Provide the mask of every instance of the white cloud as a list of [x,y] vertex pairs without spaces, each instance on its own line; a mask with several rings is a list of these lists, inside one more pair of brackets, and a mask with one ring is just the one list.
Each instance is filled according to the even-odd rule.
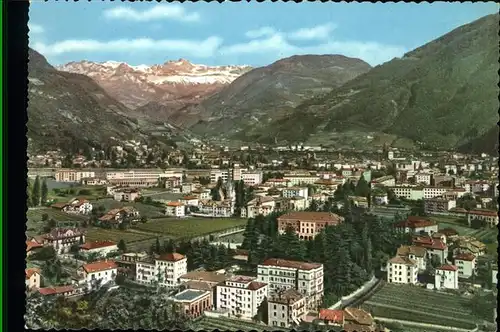
[[144,11],[140,11],[127,7],[118,7],[107,10],[105,10],[103,14],[105,18],[112,19],[119,19],[140,22],[159,20],[167,19],[186,22],[195,22],[200,20],[200,15],[196,12],[188,13],[183,6],[176,4],[161,4]]
[[274,28],[270,27],[261,27],[261,28],[254,30],[247,31],[245,35],[249,38],[258,38],[266,36],[268,36],[276,34],[276,30]]
[[155,40],[146,38],[136,39],[123,39],[107,41],[87,40],[67,40],[48,45],[43,43],[35,43],[32,47],[45,56],[52,56],[66,53],[85,52],[104,52],[108,53],[113,52],[143,52],[162,51],[160,52],[174,51],[181,52],[187,56],[208,57],[213,56],[223,41],[218,37],[213,36],[202,40]]
[[337,27],[331,23],[325,23],[327,24],[319,25],[314,27],[308,28],[302,28],[288,34],[288,39],[301,40],[316,40],[321,39],[323,40],[328,38],[333,30]]
[[[399,46],[382,44],[377,42],[345,41],[336,40],[332,38],[322,37],[327,39],[319,43],[306,46],[298,46],[290,42],[290,34],[275,33],[274,35],[270,35],[263,38],[257,38],[244,43],[240,43],[221,47],[218,52],[222,55],[258,54],[264,56],[272,61],[278,60],[280,58],[296,55],[313,54],[338,54],[361,59],[367,62],[371,65],[377,65],[392,59],[392,58],[401,56],[408,50]],[[302,37],[309,36],[310,39],[318,39],[323,32],[318,33],[318,29],[314,38],[312,33],[307,34],[303,32]]]
[[46,30],[43,27],[43,26],[33,23],[28,23],[29,33],[34,34],[40,34],[44,32]]

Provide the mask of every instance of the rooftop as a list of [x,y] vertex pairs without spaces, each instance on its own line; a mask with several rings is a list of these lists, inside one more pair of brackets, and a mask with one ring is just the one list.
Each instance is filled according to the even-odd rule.
[[203,281],[207,282],[218,283],[223,282],[226,278],[227,277],[223,274],[218,274],[214,272],[204,271],[193,271],[185,274],[180,277],[180,279],[184,279],[196,281]]
[[342,310],[321,309],[320,309],[318,318],[322,320],[327,320],[327,321],[339,324],[343,324],[344,320],[344,311]]
[[109,270],[118,268],[114,261],[98,261],[100,262],[96,262],[83,265],[83,269],[88,273],[92,273],[96,272]]
[[333,222],[337,223],[342,222],[343,218],[336,214],[328,212],[306,212],[300,211],[302,212],[293,212],[285,214],[279,217],[278,220],[291,220],[289,219],[295,220],[302,221],[323,222]]
[[157,257],[156,260],[163,261],[169,261],[174,262],[182,260],[186,258],[184,255],[177,253],[166,253],[168,254],[163,254]]
[[95,241],[93,242],[88,242],[80,246],[81,249],[85,250],[89,250],[94,249],[107,247],[116,245],[116,243],[112,241]]
[[263,266],[271,266],[289,268],[304,270],[311,270],[319,268],[323,266],[322,264],[318,263],[313,263],[287,260],[274,258],[269,258],[262,263]]
[[194,301],[200,297],[210,293],[207,291],[205,291],[193,289],[187,289],[175,295],[174,298],[175,301],[184,302],[190,302]]

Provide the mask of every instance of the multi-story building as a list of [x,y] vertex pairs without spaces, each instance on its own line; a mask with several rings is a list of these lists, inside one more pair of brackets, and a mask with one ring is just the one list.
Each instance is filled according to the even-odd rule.
[[234,206],[231,201],[227,200],[228,201],[213,201],[200,201],[198,208],[199,208],[199,213],[207,216],[216,217],[222,217],[227,218],[233,216],[234,212]]
[[95,177],[95,172],[93,171],[72,170],[70,169],[61,169],[56,171],[55,176],[56,181],[61,182],[81,182],[82,179],[87,178],[91,178]]
[[468,222],[470,226],[472,221],[472,220],[477,219],[485,221],[489,227],[494,227],[498,224],[499,220],[497,211],[485,210],[473,210],[468,212]]
[[288,180],[292,186],[294,186],[304,184],[314,184],[318,179],[319,181],[319,176],[306,174],[298,174],[296,175],[292,174],[288,174],[283,177],[284,180]]
[[292,288],[297,290],[305,296],[308,309],[316,309],[321,303],[324,291],[323,282],[323,265],[318,263],[311,263],[271,258],[258,265],[258,281],[269,284],[269,296],[277,294],[282,291]]
[[453,190],[453,188],[447,187],[437,187],[427,186],[423,188],[423,197],[424,199],[428,199],[436,197],[441,196],[446,193]]
[[282,234],[284,233],[287,227],[292,227],[300,239],[313,239],[325,226],[335,226],[343,222],[344,218],[337,215],[337,214],[326,212],[293,212],[282,215],[278,219],[278,231]]
[[293,326],[300,326],[302,319],[306,313],[306,297],[295,289],[291,288],[281,292],[280,292],[268,298],[268,325],[274,327],[289,328]]
[[409,200],[418,200],[423,198],[424,196],[423,192],[424,188],[415,186],[411,186],[407,185],[409,186],[395,186],[389,187],[394,193],[396,197],[402,197]]
[[431,260],[433,255],[437,256],[441,263],[441,265],[445,263],[448,256],[448,246],[440,239],[436,239],[429,236],[415,236],[412,241],[413,241],[413,245],[427,249],[427,258]]
[[51,207],[62,211],[67,213],[76,214],[82,214],[86,215],[91,213],[93,206],[88,200],[81,198],[75,198],[66,203],[55,203],[51,205]]
[[159,256],[155,258],[155,272],[160,274],[159,277],[159,285],[169,288],[173,288],[180,285],[180,277],[187,273],[187,257],[181,254],[177,253],[167,253]]
[[141,169],[134,169],[136,170],[122,171],[112,171],[106,172],[106,178],[111,185],[115,185],[135,187],[146,187],[157,186],[159,183],[159,179],[163,177],[172,177],[176,174],[178,175],[182,181],[182,173],[178,174],[174,173],[161,170]]
[[419,268],[418,263],[414,260],[408,257],[396,256],[388,261],[387,266],[387,283],[410,284],[416,284],[418,280],[418,272]]
[[457,266],[452,265],[443,265],[435,270],[435,288],[438,289],[444,288],[449,289],[458,289],[458,275],[459,275]]
[[231,315],[249,319],[253,318],[257,313],[258,308],[264,299],[268,294],[268,285],[262,282],[256,281],[254,277],[242,276],[233,276],[226,279],[224,283],[216,286],[216,308],[229,311]]
[[371,183],[374,185],[391,186],[395,186],[396,182],[394,177],[392,176],[384,176],[372,180]]
[[476,274],[476,256],[472,254],[468,253],[461,253],[463,254],[459,254],[454,257],[454,264],[458,269],[458,276],[462,278],[468,278],[475,274]]
[[456,200],[452,199],[448,199],[443,197],[433,197],[435,198],[424,199],[424,209],[425,213],[429,214],[442,213],[449,211],[451,209],[456,207]]
[[263,177],[263,173],[260,171],[247,171],[241,173],[241,179],[246,185],[251,186],[257,185],[262,183]]
[[198,290],[192,289],[187,289],[180,292],[173,296],[173,300],[178,306],[178,308],[182,313],[191,318],[195,318],[203,315],[203,312],[212,309],[212,305],[211,292],[207,291]]
[[165,215],[168,216],[180,218],[185,216],[185,205],[181,202],[169,202],[165,204]]
[[149,285],[154,284],[158,282],[158,278],[156,269],[155,260],[151,258],[147,257],[146,258],[142,258],[136,261],[135,276],[135,281],[139,283]]
[[417,262],[418,268],[420,271],[424,271],[426,269],[427,253],[426,249],[422,247],[413,246],[409,246],[401,245],[397,250],[397,256],[404,257],[406,257],[416,262]]
[[404,233],[419,234],[422,232],[424,232],[430,235],[438,231],[438,225],[434,222],[430,220],[423,217],[415,216],[410,216],[405,220],[397,223],[393,226],[399,231]]
[[115,262],[108,260],[104,260],[106,261],[101,261],[85,264],[81,267],[78,273],[82,278],[81,283],[89,289],[93,289],[96,287],[101,286],[109,282],[114,282],[115,278],[117,274],[117,266]]
[[210,182],[212,183],[216,183],[220,177],[223,183],[225,183],[232,179],[232,172],[228,169],[212,169],[210,173]]
[[42,235],[42,239],[43,239],[41,244],[53,246],[57,254],[67,253],[73,245],[77,245],[85,242],[85,233],[81,230],[77,228],[53,228],[48,234]]
[[267,196],[259,196],[248,202],[246,208],[241,208],[241,218],[254,218],[258,215],[266,216],[274,212],[275,202],[274,198]]
[[29,268],[25,269],[25,276],[26,274],[25,280],[25,284],[26,288],[30,290],[34,288],[39,289],[41,285],[41,274],[40,269],[36,268]]
[[138,198],[140,197],[140,191],[136,189],[121,189],[114,191],[114,192],[113,196],[114,200],[119,201],[133,202],[134,201]]
[[430,186],[432,182],[433,174],[427,173],[422,173],[418,172],[420,173],[415,174],[414,179],[415,177],[415,182],[418,184],[424,184]]
[[282,197],[287,198],[300,197],[304,197],[307,201],[308,197],[308,188],[306,187],[287,187],[289,188],[284,188],[282,191]]

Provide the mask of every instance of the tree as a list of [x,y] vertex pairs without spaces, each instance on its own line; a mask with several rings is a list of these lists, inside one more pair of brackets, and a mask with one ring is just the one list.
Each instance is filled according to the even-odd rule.
[[47,203],[48,197],[48,188],[47,183],[45,178],[42,183],[41,190],[41,204],[44,205]]
[[158,237],[157,236],[155,246],[154,250],[155,248],[155,253],[160,254],[161,254],[162,251],[161,248],[160,242]]
[[366,197],[370,194],[370,188],[368,183],[365,179],[364,176],[361,176],[356,185],[355,189],[355,193],[357,196]]
[[42,222],[45,222],[49,219],[49,215],[47,213],[43,213],[45,214],[42,214]]
[[40,184],[40,180],[39,176],[37,176],[34,183],[31,198],[32,196],[32,206],[39,206],[40,202],[40,189],[41,191]]
[[117,245],[118,249],[122,252],[126,252],[126,245],[124,240],[122,239],[121,238]]
[[470,227],[474,229],[479,229],[483,228],[487,226],[487,222],[483,219],[473,218],[470,223]]
[[28,180],[28,183],[26,188],[27,200],[27,205],[28,207],[32,207],[33,206],[32,193],[33,189],[31,183],[32,182]]
[[258,307],[257,310],[256,320],[260,321],[266,324],[268,324],[268,304],[267,297],[264,297],[264,298]]

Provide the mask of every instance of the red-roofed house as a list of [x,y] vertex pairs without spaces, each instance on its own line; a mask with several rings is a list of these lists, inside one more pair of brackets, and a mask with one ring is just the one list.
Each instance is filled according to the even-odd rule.
[[26,269],[25,270],[26,278],[25,282],[26,286],[27,289],[40,288],[41,282],[41,274],[40,269],[36,268],[28,268]]
[[71,213],[82,214],[86,215],[91,213],[93,207],[91,203],[87,200],[83,198],[75,198],[65,203],[56,203],[50,206],[53,208],[61,210],[67,213]]
[[435,239],[429,236],[414,236],[413,239],[413,245],[421,247],[427,249],[427,259],[431,259],[432,255],[436,255],[440,260],[441,264],[445,263],[446,259],[448,255],[448,246],[439,239]]
[[50,245],[54,247],[55,251],[59,254],[69,252],[70,248],[75,244],[78,244],[85,241],[85,232],[77,228],[53,228],[49,233],[42,235],[43,241],[43,245]]
[[37,240],[31,239],[33,240],[27,240],[26,243],[26,255],[29,256],[33,254],[38,249],[42,248],[44,246],[36,241]]
[[77,292],[76,288],[72,285],[68,285],[66,286],[49,287],[43,288],[41,288],[37,291],[43,296],[62,296],[67,297],[73,295],[75,295]]
[[85,264],[80,268],[78,272],[83,278],[82,282],[90,289],[96,287],[100,284],[101,286],[109,282],[114,282],[115,278],[117,274],[117,266],[115,262],[110,260],[104,260],[106,261],[101,261]]
[[322,325],[334,326],[338,326],[342,327],[344,324],[344,312],[343,310],[321,309],[320,309],[318,317],[320,321],[319,324]]
[[84,255],[97,254],[104,257],[109,253],[118,251],[117,243],[116,243],[112,241],[96,241],[92,242],[86,242],[85,244],[81,245],[80,246],[80,252]]
[[165,215],[174,217],[181,218],[185,216],[185,210],[186,208],[184,203],[182,202],[170,202],[165,205]]
[[476,256],[470,253],[460,253],[454,257],[454,263],[458,268],[458,273],[459,277],[466,278],[468,278],[477,273],[476,270]]
[[458,268],[453,265],[443,265],[435,270],[435,288],[438,289],[444,288],[449,289],[458,289]]
[[424,232],[430,235],[431,234],[438,231],[438,225],[434,222],[423,217],[409,216],[406,221],[399,222],[394,225],[396,229],[402,232],[407,233],[418,234]]
[[177,287],[180,283],[180,277],[187,273],[187,257],[181,254],[177,253],[168,253],[159,256],[155,258],[155,272],[160,274],[159,285],[164,287],[171,288]]
[[468,222],[470,227],[472,220],[476,219],[483,220],[487,223],[489,227],[494,227],[498,224],[499,220],[497,211],[487,210],[471,210],[468,214]]

